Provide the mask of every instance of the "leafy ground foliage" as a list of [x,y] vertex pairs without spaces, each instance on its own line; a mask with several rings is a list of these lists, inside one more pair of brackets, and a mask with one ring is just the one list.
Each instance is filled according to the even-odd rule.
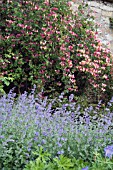
[[49,1],[45,0],[38,1],[32,0],[25,1],[21,0],[17,1],[13,0],[2,4],[1,12],[2,20],[1,24],[2,30],[1,40],[0,69],[1,91],[5,90],[6,92],[13,87],[16,86],[16,93],[23,93],[26,89],[26,91],[30,91],[35,83],[37,87],[37,92],[39,92],[43,86],[45,95],[54,95],[59,94],[63,91],[68,94],[73,92],[75,94],[79,95],[84,94],[88,96],[91,93],[96,96],[105,98],[105,90],[108,98],[111,90],[111,76],[110,72],[111,68],[111,62],[110,53],[107,48],[103,48],[101,43],[97,36],[96,26],[93,21],[94,18],[90,15],[90,12],[87,7],[87,4],[81,3],[77,10],[73,13],[71,9],[71,3],[66,1],[60,0]]
[[[17,170],[21,169],[32,170],[38,169],[43,170],[52,168],[58,170],[62,169],[66,170],[70,169],[77,170],[84,168],[88,166],[90,170],[95,170],[100,168],[106,170],[113,169],[113,161],[112,157],[113,153],[113,110],[113,98],[108,102],[107,107],[102,110],[100,108],[101,104],[100,102],[95,109],[91,106],[81,110],[81,105],[73,102],[73,95],[71,95],[68,102],[60,106],[53,110],[52,106],[56,100],[63,104],[63,95],[61,94],[58,99],[55,98],[51,100],[46,98],[46,96],[43,100],[40,94],[34,97],[34,90],[32,93],[28,95],[26,92],[15,99],[15,94],[11,92],[7,95],[0,98],[0,165],[0,169],[5,170]],[[67,162],[69,163],[67,166]]]

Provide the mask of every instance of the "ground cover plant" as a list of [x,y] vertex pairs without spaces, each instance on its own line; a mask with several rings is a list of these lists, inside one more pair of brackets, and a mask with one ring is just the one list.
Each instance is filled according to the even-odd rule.
[[[46,97],[42,100],[41,94],[37,95],[37,97],[34,97],[34,90],[29,96],[26,92],[18,97],[18,99],[15,99],[15,94],[11,92],[7,95],[0,98],[0,164],[0,169],[5,170],[17,170],[26,168],[28,170],[32,167],[39,169],[43,168],[47,169],[48,167],[60,170],[62,165],[64,169],[69,168],[78,169],[87,167],[94,169],[94,170],[100,167],[107,170],[113,168],[113,158],[112,160],[113,151],[112,147],[113,143],[113,130],[112,126],[113,122],[113,114],[112,110],[113,104],[113,99],[109,102],[107,107],[103,111],[99,110],[100,105],[95,109],[91,106],[84,109],[85,110],[80,111],[81,106],[73,102],[73,95],[70,96],[68,103],[62,104],[60,107],[56,107],[53,112],[52,106],[56,100],[57,100],[61,103],[63,103],[63,95],[61,94],[58,99],[47,99]],[[66,160],[71,163],[68,165],[66,164]]]
[[66,94],[72,92],[80,95],[85,93],[86,94],[92,92],[93,96],[102,96],[106,90],[108,93],[111,89],[111,76],[110,72],[111,68],[111,61],[109,49],[103,48],[101,42],[97,37],[96,26],[93,21],[93,17],[90,13],[89,8],[87,8],[87,4],[81,2],[81,4],[76,10],[74,14],[70,8],[72,3],[60,0],[49,1],[45,0],[39,1],[31,0],[25,1],[21,0],[17,1],[13,0],[2,4],[1,16],[2,20],[1,25],[2,29],[1,38],[0,71],[0,75],[1,89],[3,92],[3,88],[7,93],[10,88],[16,85],[16,92],[21,93],[26,90],[29,91],[35,83],[37,87],[37,91],[40,91],[43,86],[45,95],[54,95],[60,93],[64,90]]

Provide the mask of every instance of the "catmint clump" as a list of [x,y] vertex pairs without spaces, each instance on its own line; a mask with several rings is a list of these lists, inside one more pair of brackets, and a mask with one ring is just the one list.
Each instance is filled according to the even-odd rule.
[[[1,150],[0,155],[0,166],[4,169],[22,169],[30,160],[34,160],[38,155],[38,148],[42,147],[45,151],[51,154],[51,159],[58,156],[63,154],[70,158],[74,157],[76,159],[80,158],[84,161],[92,162],[94,158],[93,152],[96,150],[103,154],[103,148],[105,152],[105,157],[109,157],[112,158],[112,152],[113,130],[112,126],[113,120],[113,112],[106,110],[105,115],[103,110],[97,110],[103,113],[96,115],[95,108],[86,108],[83,110],[81,105],[70,101],[66,103],[61,102],[58,107],[54,108],[54,113],[53,108],[54,102],[57,103],[57,99],[50,100],[46,97],[42,99],[41,95],[35,96],[34,92],[30,94],[26,92],[18,97],[17,99],[14,99],[14,95],[12,91],[11,93],[0,98],[0,146]],[[59,98],[62,102],[63,98]],[[109,147],[104,148],[108,145]]]

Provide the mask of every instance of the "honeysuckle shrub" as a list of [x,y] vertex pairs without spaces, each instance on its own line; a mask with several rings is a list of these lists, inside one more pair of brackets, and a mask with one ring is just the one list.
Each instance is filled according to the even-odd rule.
[[2,20],[1,24],[2,28],[1,45],[0,66],[0,73],[2,78],[0,80],[2,85],[7,93],[7,86],[9,86],[8,89],[16,86],[17,89],[16,92],[20,93],[31,90],[31,89],[35,83],[37,87],[37,93],[43,87],[46,95],[61,93],[63,90],[66,94],[70,93],[90,95],[90,91],[96,97],[98,93],[101,97],[107,89],[109,92],[111,87],[110,80],[111,82],[111,76],[110,72],[111,68],[111,62],[110,53],[107,48],[103,48],[101,42],[97,37],[96,26],[93,21],[93,18],[90,14],[87,4],[81,3],[74,13],[71,9],[71,2],[60,0],[49,1],[45,0],[39,1],[32,0],[24,1],[23,0],[17,1],[12,0],[7,2],[2,5],[1,12]]
[[[17,170],[24,168],[26,164],[30,161],[34,161],[39,155],[39,148],[42,147],[44,151],[50,154],[50,158],[51,160],[56,157],[58,157],[62,154],[68,158],[73,158],[81,160],[90,164],[95,160],[95,152],[99,153],[103,156],[105,156],[104,149],[106,147],[113,144],[113,111],[110,110],[113,105],[113,99],[110,100],[107,107],[103,110],[100,110],[99,107],[95,109],[91,106],[82,110],[80,105],[78,105],[72,101],[72,97],[71,95],[70,100],[67,104],[63,104],[60,106],[53,110],[52,106],[56,100],[56,98],[51,100],[46,97],[43,100],[40,94],[34,97],[34,91],[28,95],[26,92],[15,99],[16,94],[11,92],[7,95],[2,96],[0,99],[0,169],[5,170]],[[60,95],[60,100],[62,104],[62,97]],[[105,155],[108,156],[108,154]]]

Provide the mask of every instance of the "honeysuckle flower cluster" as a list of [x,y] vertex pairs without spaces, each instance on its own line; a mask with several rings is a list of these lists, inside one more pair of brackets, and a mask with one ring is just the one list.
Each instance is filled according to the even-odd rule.
[[[100,94],[105,91],[108,86],[109,80],[111,75],[109,74],[111,65],[110,57],[110,53],[108,49],[104,49],[101,44],[97,37],[92,17],[87,9],[85,4],[80,5],[78,9],[73,13],[70,7],[70,3],[62,1],[54,1],[54,3],[46,0],[34,2],[35,1],[22,1],[9,1],[7,7],[3,3],[2,10],[2,14],[8,8],[6,16],[5,25],[6,26],[4,31],[2,31],[2,45],[1,49],[2,53],[0,62],[1,62],[0,72],[2,73],[2,76],[9,78],[9,84],[12,78],[14,85],[18,86],[20,92],[22,88],[25,90],[29,90],[35,83],[37,86],[37,90],[40,90],[43,86],[46,90],[50,87],[48,91],[51,93],[56,90],[61,89],[60,91],[64,90],[67,92],[71,91],[76,92],[80,90],[79,82],[83,82],[86,86],[81,88],[86,90],[89,84],[91,91],[96,89]],[[7,83],[5,79],[3,83]]]

